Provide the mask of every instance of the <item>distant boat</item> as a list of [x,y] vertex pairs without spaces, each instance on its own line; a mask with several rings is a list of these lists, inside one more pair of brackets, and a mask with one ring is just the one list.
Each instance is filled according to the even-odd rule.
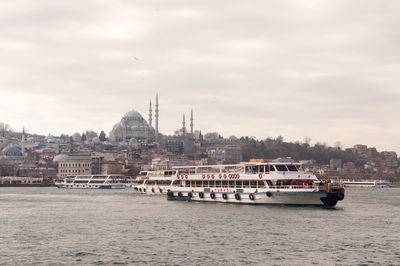
[[345,188],[346,187],[352,188],[350,187],[359,188],[376,188],[389,187],[390,184],[391,183],[385,180],[340,180],[341,184],[342,182]]
[[58,188],[64,188],[87,189],[123,189],[131,187],[133,179],[122,175],[78,175],[74,176],[70,176],[66,178],[56,181],[55,184]]

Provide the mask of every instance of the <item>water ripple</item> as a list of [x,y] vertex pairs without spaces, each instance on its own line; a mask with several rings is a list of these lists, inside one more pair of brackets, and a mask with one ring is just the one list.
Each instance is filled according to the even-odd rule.
[[400,265],[400,234],[398,228],[400,221],[400,189],[347,190],[345,199],[336,210],[310,207],[270,206],[251,206],[193,203],[168,201],[163,197],[141,196],[131,190],[115,191],[83,190],[64,190],[53,188],[0,188],[0,229],[2,233],[0,264],[11,265],[41,264],[52,265],[107,265],[114,264],[189,265],[220,264],[241,265],[245,264],[264,265],[334,264],[345,265]]

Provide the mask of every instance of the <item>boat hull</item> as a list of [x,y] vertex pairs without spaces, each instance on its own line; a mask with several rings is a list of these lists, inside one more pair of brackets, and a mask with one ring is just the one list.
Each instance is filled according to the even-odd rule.
[[146,186],[141,185],[137,186],[133,186],[134,190],[139,193],[141,194],[154,195],[167,195],[167,194],[170,189],[170,187],[168,186],[156,186],[158,185]]
[[266,205],[270,204],[283,205],[302,205],[325,206],[334,207],[341,198],[340,193],[336,192],[321,192],[317,191],[295,192],[281,192],[283,191],[276,192],[266,191],[268,192],[246,193],[218,192],[203,192],[181,191],[172,191],[168,193],[168,200],[183,200],[188,201],[211,202],[233,203],[238,204],[255,204]]

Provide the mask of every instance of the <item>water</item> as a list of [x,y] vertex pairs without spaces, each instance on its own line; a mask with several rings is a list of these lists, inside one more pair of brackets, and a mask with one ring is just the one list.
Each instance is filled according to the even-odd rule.
[[344,200],[334,210],[314,207],[257,206],[167,201],[165,196],[149,196],[134,194],[133,190],[66,190],[54,188],[0,188],[0,264],[15,265],[38,264],[42,265],[117,264],[185,265],[224,264],[242,265],[247,264],[268,265],[331,264],[400,265],[400,189],[348,189]]

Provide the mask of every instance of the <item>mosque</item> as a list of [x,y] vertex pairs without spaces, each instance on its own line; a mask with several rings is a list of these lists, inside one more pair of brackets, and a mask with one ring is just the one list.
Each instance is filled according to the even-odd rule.
[[[153,118],[152,113],[152,104],[150,99],[149,111],[149,115],[148,122],[144,119],[140,113],[134,110],[129,111],[122,117],[121,121],[115,124],[109,135],[110,141],[115,143],[120,142],[125,142],[130,144],[143,143],[148,143],[157,142],[159,138],[159,111],[158,94],[156,94],[155,113],[155,124],[153,128],[152,122]],[[185,125],[185,117],[183,117],[182,129],[181,130],[183,136],[185,136],[187,131]],[[193,134],[193,112],[191,112],[190,134]]]
[[12,144],[8,146],[1,150],[0,155],[0,160],[5,160],[15,162],[23,162],[27,155],[25,147],[25,143],[26,139],[25,129],[24,128],[21,137],[20,147],[17,146],[19,145]]

